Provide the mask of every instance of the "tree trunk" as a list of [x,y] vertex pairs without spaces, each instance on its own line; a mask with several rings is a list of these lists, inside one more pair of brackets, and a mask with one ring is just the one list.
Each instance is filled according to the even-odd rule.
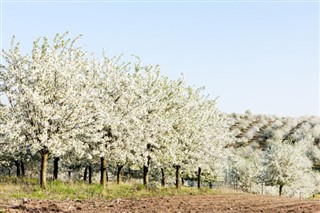
[[103,159],[105,158],[101,157],[100,160],[100,184],[102,184],[103,174]]
[[70,183],[71,181],[71,172],[73,171],[69,170],[68,171],[68,179]]
[[148,165],[144,165],[143,170],[143,185],[147,187],[148,187],[148,183],[149,171],[149,165],[150,157],[148,157],[147,164]]
[[89,184],[92,184],[92,167],[93,166],[89,165],[89,178],[88,176],[89,180]]
[[106,162],[106,182],[108,183],[109,182],[108,169],[108,162]]
[[44,150],[42,150],[41,157],[41,162],[40,179],[40,184],[41,188],[45,190],[47,185],[46,182],[46,175],[47,165],[48,155],[48,151]]
[[165,181],[166,183],[165,177],[165,173],[163,168],[161,168],[161,172],[162,176],[161,181],[161,186],[164,187],[165,187]]
[[209,184],[209,188],[212,189],[213,188],[212,183],[210,180]]
[[225,179],[225,188],[227,188],[228,182],[228,172],[226,172]]
[[176,187],[177,189],[181,188],[180,177],[180,165],[176,165]]
[[102,180],[101,183],[103,187],[103,192],[105,191],[106,187],[106,174],[107,166],[107,162],[105,157],[102,157],[101,160],[101,167],[102,171],[101,172],[102,176]]
[[181,186],[184,186],[185,179],[182,177],[181,178]]
[[143,171],[143,185],[147,187],[148,183],[148,166],[145,166],[144,164]]
[[54,168],[53,175],[53,179],[56,180],[58,179],[58,167],[60,158],[59,157],[55,157],[57,158],[54,158]]
[[20,161],[15,161],[16,171],[16,176],[19,177],[21,176],[20,167]]
[[282,196],[282,190],[284,185],[280,185],[279,188],[279,196]]
[[84,182],[88,181],[87,180],[88,166],[85,166],[84,174],[83,179]]
[[[148,156],[147,159],[147,165],[144,165],[143,168],[143,185],[146,187],[148,187],[148,178],[150,158],[150,156]],[[149,151],[151,148],[151,144],[147,144],[147,150]]]
[[122,170],[124,165],[118,165],[117,168],[117,184],[120,184],[122,182],[122,178],[123,172]]
[[21,171],[23,177],[25,177],[25,169],[24,162],[22,161],[20,161]]
[[198,184],[197,185],[200,190],[201,186],[201,169],[199,166],[198,171],[198,176],[197,180]]
[[[100,170],[100,184],[102,184],[103,172],[102,174],[103,168],[103,159],[105,158],[101,157]],[[108,174],[108,170],[107,169],[108,166],[107,161],[105,167],[106,167],[105,174],[106,178],[106,182],[109,182]]]

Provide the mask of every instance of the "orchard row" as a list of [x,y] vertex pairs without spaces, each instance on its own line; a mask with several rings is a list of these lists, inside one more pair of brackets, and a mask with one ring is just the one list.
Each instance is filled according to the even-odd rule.
[[[144,185],[148,185],[149,175],[161,174],[161,181],[164,186],[167,179],[174,174],[176,187],[180,187],[181,179],[198,180],[199,188],[201,179],[210,183],[220,181],[224,181],[246,190],[256,192],[264,187],[265,192],[267,188],[276,189],[281,194],[285,185],[290,190],[294,184],[305,194],[313,193],[317,188],[317,175],[312,169],[312,164],[318,160],[319,126],[319,118],[280,118],[272,116],[256,116],[248,112],[243,115],[228,115],[217,109],[216,102],[203,95],[203,90],[188,86],[182,77],[177,80],[171,80],[160,74],[159,66],[143,66],[139,58],[133,63],[121,63],[121,57],[108,58],[104,54],[101,60],[89,55],[80,48],[75,46],[77,39],[71,40],[65,35],[57,35],[50,44],[46,38],[34,42],[31,54],[22,54],[19,45],[13,41],[11,49],[3,52],[4,63],[1,67],[0,76],[1,103],[0,125],[1,135],[0,146],[1,150],[0,157],[2,166],[15,162],[17,173],[23,173],[31,167],[38,166],[41,187],[45,190],[48,162],[54,161],[53,178],[58,178],[59,162],[69,170],[82,168],[91,175],[96,165],[100,163],[101,183],[105,189],[107,178],[107,167],[112,167],[119,184],[124,171],[141,171]],[[306,175],[305,186],[295,184]],[[291,194],[287,189],[286,194]]]

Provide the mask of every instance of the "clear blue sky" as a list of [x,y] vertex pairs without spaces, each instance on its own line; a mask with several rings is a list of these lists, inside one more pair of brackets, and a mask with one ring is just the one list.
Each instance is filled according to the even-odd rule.
[[30,51],[32,43],[38,36],[44,36],[53,37],[57,32],[62,33],[69,30],[71,36],[83,34],[81,45],[86,45],[87,50],[99,56],[104,48],[109,56],[125,53],[125,59],[129,59],[131,54],[135,54],[141,57],[143,64],[161,64],[163,74],[175,79],[183,72],[188,84],[198,86],[206,86],[206,92],[213,98],[219,95],[218,106],[224,112],[243,112],[248,109],[255,113],[298,116],[303,115],[319,115],[319,3],[315,2],[271,2],[247,2],[173,3],[137,2],[105,3],[92,2],[82,3],[76,2],[66,3],[12,2],[8,0],[2,2],[2,45],[4,49],[8,49],[12,35],[16,35],[17,40],[21,42],[24,51]]

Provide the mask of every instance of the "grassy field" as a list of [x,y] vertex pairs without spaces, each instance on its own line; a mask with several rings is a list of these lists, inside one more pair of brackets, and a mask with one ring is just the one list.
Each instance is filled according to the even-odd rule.
[[207,188],[202,188],[200,189],[188,187],[183,187],[178,190],[173,187],[151,187],[147,190],[142,184],[136,183],[123,183],[119,185],[113,183],[109,183],[104,194],[102,192],[102,186],[99,184],[89,184],[82,182],[73,182],[73,183],[57,181],[49,181],[46,190],[42,190],[38,185],[38,180],[36,179],[25,178],[1,177],[0,182],[0,199],[16,198],[41,199],[57,200],[76,199],[84,200],[82,199],[103,198],[109,199],[120,198],[132,198],[149,197],[160,196],[183,195],[222,194],[233,193],[239,193],[239,192],[223,190],[214,190]]

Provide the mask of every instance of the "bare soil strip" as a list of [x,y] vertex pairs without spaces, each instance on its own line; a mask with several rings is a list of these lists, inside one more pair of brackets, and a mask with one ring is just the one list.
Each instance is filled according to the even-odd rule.
[[104,200],[100,199],[90,200],[71,200],[61,201],[39,200],[30,200],[26,199],[20,200],[0,200],[0,212],[79,212],[88,212],[92,213],[97,212],[109,213],[119,212],[123,213],[140,212],[146,212],[150,213],[155,212],[189,212],[191,213],[202,212],[268,212],[272,213],[279,212],[298,212],[311,213],[320,212],[320,200],[305,200],[279,197],[244,194],[238,195],[191,195],[181,196],[159,197],[136,199],[126,199]]

